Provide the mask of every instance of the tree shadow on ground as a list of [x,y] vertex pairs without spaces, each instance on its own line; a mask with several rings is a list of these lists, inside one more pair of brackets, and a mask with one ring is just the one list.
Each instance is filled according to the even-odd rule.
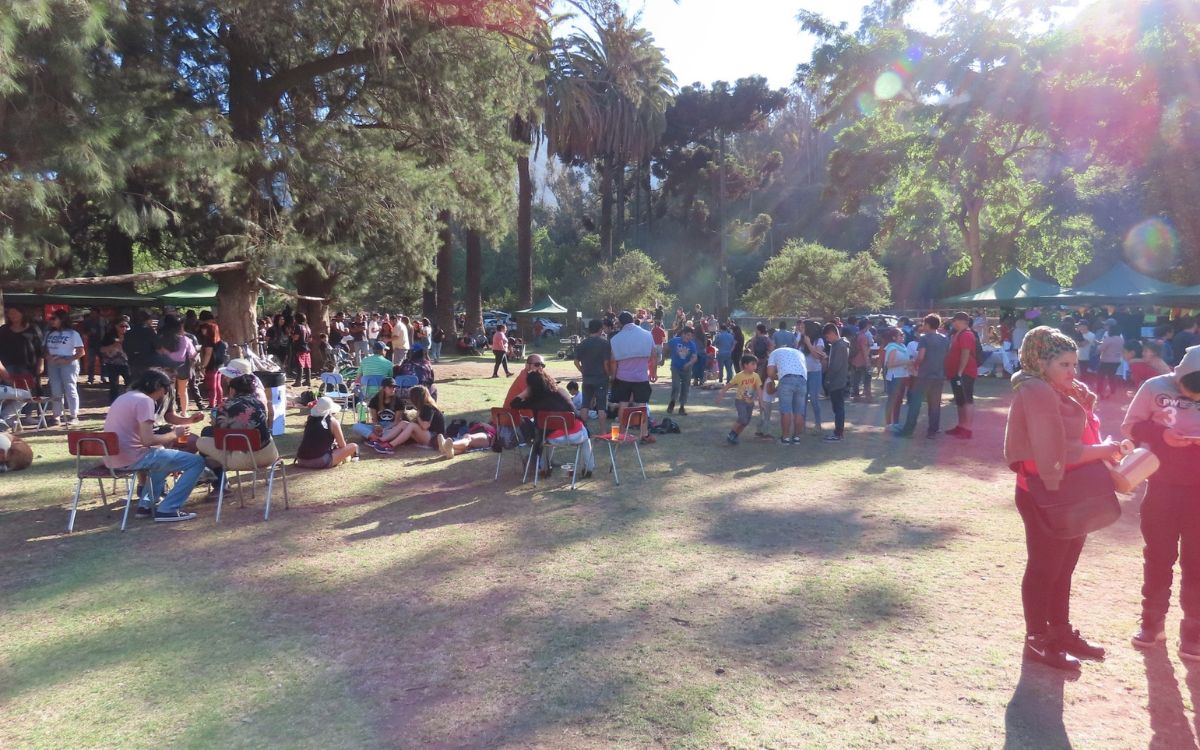
[[1069,750],[1072,746],[1063,721],[1064,682],[1078,678],[1078,674],[1053,669],[1044,665],[1023,661],[1017,686],[1005,712],[1005,750]]
[[802,508],[787,510],[749,509],[724,512],[714,521],[706,537],[709,542],[739,549],[746,552],[765,554],[783,552],[828,557],[858,554],[862,552],[928,548],[941,545],[958,533],[957,527],[947,525],[927,526],[895,519],[866,523],[855,509],[834,510]]

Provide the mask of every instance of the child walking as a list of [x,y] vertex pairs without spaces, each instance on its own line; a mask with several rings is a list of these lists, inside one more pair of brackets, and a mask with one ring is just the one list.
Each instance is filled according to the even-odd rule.
[[1165,640],[1164,620],[1170,603],[1174,563],[1178,560],[1181,566],[1180,599],[1183,617],[1180,627],[1179,656],[1186,661],[1200,661],[1200,536],[1200,473],[1195,470],[1200,461],[1200,345],[1188,349],[1173,373],[1153,377],[1142,384],[1131,403],[1122,426],[1122,432],[1143,447],[1149,448],[1160,461],[1160,467],[1150,479],[1142,505],[1140,523],[1144,544],[1141,628],[1132,638],[1134,647],[1149,648]]
[[733,445],[738,444],[740,434],[751,421],[755,403],[762,404],[762,382],[757,372],[757,358],[752,355],[743,355],[741,362],[742,369],[718,393],[718,401],[731,389],[735,389],[735,405],[737,417],[732,429],[727,436],[727,441]]

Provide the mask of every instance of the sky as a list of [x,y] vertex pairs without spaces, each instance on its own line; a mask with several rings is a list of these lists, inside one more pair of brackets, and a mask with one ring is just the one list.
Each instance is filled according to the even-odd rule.
[[[815,11],[832,20],[848,22],[850,30],[856,28],[861,17],[862,3],[857,0],[682,0],[677,4],[671,0],[627,0],[626,6],[631,12],[642,11],[642,25],[649,30],[665,53],[680,86],[700,81],[708,85],[716,80],[732,81],[750,75],[765,75],[773,88],[791,85],[798,64],[809,59],[814,39],[803,32],[795,18],[800,8]],[[941,11],[932,0],[923,0],[911,16],[913,24],[919,28],[934,30],[937,26]],[[1095,0],[1082,0],[1081,5],[1089,4]]]

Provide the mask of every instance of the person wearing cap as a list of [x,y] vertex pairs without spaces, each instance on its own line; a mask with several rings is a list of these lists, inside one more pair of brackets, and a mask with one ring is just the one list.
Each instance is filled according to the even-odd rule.
[[327,469],[358,457],[358,445],[347,443],[336,416],[342,408],[328,396],[321,396],[311,407],[296,454],[296,464],[302,468],[311,469]]
[[363,358],[359,366],[359,383],[361,384],[363,377],[390,377],[393,373],[393,364],[384,354],[386,346],[383,342],[377,341],[372,346],[373,353],[369,356]]
[[1132,639],[1135,646],[1148,649],[1165,640],[1164,620],[1170,603],[1174,563],[1178,560],[1181,568],[1180,599],[1183,617],[1180,627],[1179,656],[1190,663],[1200,661],[1200,473],[1195,469],[1200,463],[1200,345],[1187,350],[1173,372],[1146,380],[1137,391],[1127,411],[1121,432],[1158,457],[1160,468],[1150,477],[1140,512],[1140,526],[1144,542],[1141,629]]
[[[620,329],[610,340],[611,353],[608,365],[608,372],[613,381],[609,390],[609,418],[614,419],[618,416],[620,407],[648,405],[651,395],[651,383],[656,382],[658,378],[657,370],[658,364],[652,335],[635,324],[632,314],[628,311],[622,311],[618,317]],[[655,443],[655,438],[649,434],[647,420],[643,420],[641,438],[644,443]]]
[[274,423],[273,402],[268,396],[264,385],[254,372],[250,361],[244,358],[235,358],[219,369],[222,391],[227,391],[231,380],[248,375],[253,378],[254,394],[266,407],[268,423]]
[[974,409],[974,387],[978,372],[978,363],[976,359],[976,335],[971,329],[971,317],[965,312],[958,312],[953,315],[949,349],[945,359],[945,374],[951,385],[958,416],[958,423],[954,428],[947,430],[945,434],[961,439],[969,439],[973,437],[972,424]]
[[367,445],[373,447],[376,440],[386,431],[391,429],[398,417],[403,417],[403,403],[397,392],[395,381],[392,377],[387,377],[382,380],[379,391],[370,398],[367,405],[370,423],[359,422],[352,426],[354,433],[366,439]]
[[1087,536],[1063,539],[1048,533],[1042,520],[1029,485],[1036,477],[1049,492],[1058,491],[1068,470],[1094,462],[1120,459],[1120,446],[1110,439],[1102,440],[1100,423],[1095,413],[1097,396],[1077,378],[1078,356],[1075,341],[1055,328],[1041,326],[1028,331],[1019,354],[1022,368],[1012,379],[1014,392],[1004,436],[1004,459],[1016,475],[1015,503],[1025,528],[1027,561],[1020,589],[1026,630],[1024,658],[1064,670],[1077,671],[1080,667],[1079,659],[1104,659],[1104,649],[1086,641],[1070,623],[1070,597],[1072,577]]

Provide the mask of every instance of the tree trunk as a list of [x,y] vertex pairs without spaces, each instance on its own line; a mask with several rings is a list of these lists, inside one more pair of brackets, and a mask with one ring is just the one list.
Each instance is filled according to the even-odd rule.
[[527,309],[533,305],[533,262],[531,209],[533,188],[530,175],[528,154],[524,154],[517,159],[518,182],[518,205],[517,228],[518,258],[518,309]]
[[422,317],[432,320],[436,319],[437,307],[437,292],[435,279],[425,279],[425,287],[422,293]]
[[625,220],[625,208],[628,196],[627,191],[626,174],[627,168],[623,159],[616,167],[617,173],[615,177],[616,182],[615,233],[613,242],[615,247],[619,248],[624,244],[626,231]]
[[646,158],[643,163],[643,167],[642,178],[644,182],[644,189],[646,197],[646,230],[648,235],[653,232],[654,211],[652,189],[650,163],[650,159]]
[[453,237],[450,226],[451,214],[449,210],[442,210],[438,216],[440,226],[438,234],[439,244],[436,261],[437,270],[436,285],[436,317],[432,320],[452,337],[454,330],[454,282]]
[[982,199],[973,198],[967,201],[964,241],[971,262],[970,273],[970,289],[977,289],[983,285],[985,269],[981,252],[981,242],[980,217],[983,204]]
[[[339,278],[337,272],[327,272],[314,264],[305,264],[297,273],[295,279],[296,289],[299,294],[308,297],[319,297],[325,300],[331,298]],[[306,315],[314,337],[320,334],[329,332],[328,317],[329,302],[322,301],[302,299],[297,301],[297,309]],[[314,347],[312,351],[314,370],[321,372],[325,365],[321,350]]]
[[726,176],[725,161],[725,135],[722,131],[719,135],[719,177],[717,194],[718,248],[718,254],[716,266],[717,278],[717,298],[714,307],[718,317],[723,319],[728,316],[728,276],[726,268],[727,256],[726,245],[725,200],[725,180]]
[[134,240],[114,225],[110,225],[107,230],[105,238],[106,266],[105,275],[113,275],[131,274],[134,272],[133,253]]
[[222,338],[232,344],[253,344],[257,341],[256,304],[259,289],[255,277],[245,270],[216,273],[215,278],[218,285],[217,302],[217,318],[222,334]]
[[613,226],[613,180],[615,168],[613,155],[609,154],[604,157],[600,168],[601,174],[601,182],[600,187],[601,197],[599,229],[600,248],[602,256],[611,262],[613,258],[612,232]]
[[[481,236],[479,230],[469,229],[466,234],[465,313],[464,333],[469,335],[483,330],[481,288],[482,262],[482,255]],[[526,309],[532,304],[531,302],[519,309]]]

